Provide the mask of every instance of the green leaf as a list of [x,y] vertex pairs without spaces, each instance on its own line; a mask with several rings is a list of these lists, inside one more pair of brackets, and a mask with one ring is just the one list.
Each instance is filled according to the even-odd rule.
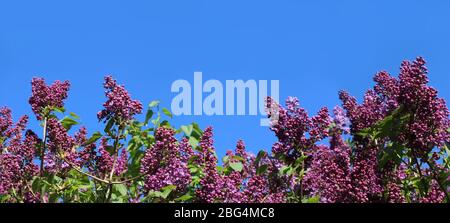
[[279,173],[282,175],[287,175],[289,176],[293,174],[295,170],[293,167],[289,166],[284,166],[279,169]]
[[167,186],[161,189],[162,193],[161,192],[161,197],[165,199],[169,196],[171,192],[175,190],[177,187],[173,185],[168,185],[170,186]]
[[53,107],[52,110],[59,113],[64,113],[66,111],[64,107],[59,107],[61,108],[55,107]]
[[105,127],[104,132],[108,133],[110,132],[112,127],[113,127],[114,123],[114,119],[112,117],[109,121],[108,119],[107,125]]
[[165,120],[161,122],[160,126],[171,127],[169,122],[166,120]]
[[122,196],[126,196],[127,195],[127,191],[128,191],[126,186],[123,184],[116,184],[112,186],[114,187],[113,188]]
[[78,115],[73,112],[68,113],[71,114],[69,115],[78,120],[81,118],[78,116]]
[[233,162],[229,164],[231,168],[235,171],[240,172],[242,171],[244,166],[243,165],[241,162]]
[[266,164],[264,165],[259,166],[256,172],[257,175],[261,175],[266,172],[269,166]]
[[261,159],[265,157],[267,153],[265,151],[261,150],[262,151],[259,151],[255,160],[255,164],[258,165],[259,165],[259,164],[261,160]]
[[186,202],[192,200],[193,196],[189,194],[186,194],[182,196],[181,197],[176,199],[175,201],[184,202]]
[[404,114],[404,108],[401,106],[390,114],[390,115],[386,117],[382,120],[377,122],[376,124],[371,127],[362,130],[356,134],[362,137],[366,137],[370,136],[373,139],[390,137],[394,137],[398,135],[410,118],[410,114],[408,113]]
[[193,126],[191,125],[187,125],[189,126],[181,126],[180,129],[187,137],[190,137],[192,133],[193,129]]
[[166,108],[163,108],[162,110],[164,114],[171,118],[173,118],[173,114]]
[[150,109],[151,108],[158,106],[160,103],[160,101],[155,100],[153,101],[149,104]]
[[62,125],[66,130],[70,130],[72,126],[79,124],[79,123],[70,117],[67,116],[60,121]]
[[198,145],[199,141],[198,139],[191,137],[189,138],[189,142],[192,147],[196,147]]
[[382,168],[390,161],[394,161],[397,165],[401,163],[401,160],[405,152],[406,147],[402,145],[397,143],[393,143],[391,146],[385,147],[387,148],[383,151],[382,152],[381,158],[379,162],[380,167]]
[[230,159],[230,157],[228,156],[224,156],[222,159],[223,163],[228,163]]
[[320,197],[318,196],[312,196],[314,197],[307,198],[302,201],[304,203],[319,203],[320,201]]
[[102,135],[100,132],[95,132],[87,141],[84,145],[88,145],[94,143],[103,136]]
[[154,113],[153,110],[149,109],[147,112],[145,119],[145,120],[144,124],[147,125],[149,121],[153,116]]

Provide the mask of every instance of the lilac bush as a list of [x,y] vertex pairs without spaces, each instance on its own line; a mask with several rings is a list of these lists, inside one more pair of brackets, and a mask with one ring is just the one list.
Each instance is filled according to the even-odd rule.
[[271,98],[267,98],[267,112],[272,121],[270,129],[277,138],[269,151],[261,151],[255,154],[248,151],[243,140],[239,140],[234,151],[228,151],[220,163],[215,151],[213,127],[208,127],[203,130],[195,123],[177,128],[170,124],[171,113],[166,109],[159,110],[159,101],[149,103],[143,120],[138,120],[136,116],[144,112],[144,105],[132,97],[125,87],[109,76],[105,77],[104,85],[106,100],[97,116],[103,131],[89,133],[87,128],[79,125],[79,118],[75,113],[66,111],[64,107],[71,84],[67,81],[56,81],[48,86],[42,78],[34,78],[31,83],[32,91],[29,103],[42,129],[40,135],[26,128],[30,118],[24,116],[14,122],[10,108],[0,107],[0,202],[13,203],[261,203],[448,203],[450,190],[450,127],[449,112],[445,100],[438,97],[437,90],[428,85],[428,72],[423,58],[402,62],[398,78],[385,71],[379,72],[374,76],[375,86],[366,92],[361,103],[345,91],[339,91],[339,97],[342,103],[331,110],[325,107],[312,117],[300,104],[300,100],[289,96],[284,107]]

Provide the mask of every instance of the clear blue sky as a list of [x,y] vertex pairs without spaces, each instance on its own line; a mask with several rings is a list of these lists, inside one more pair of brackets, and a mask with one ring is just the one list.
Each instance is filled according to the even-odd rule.
[[[372,85],[372,76],[379,70],[386,70],[397,75],[399,65],[403,59],[412,59],[420,55],[425,57],[429,63],[431,83],[440,91],[440,96],[450,101],[450,12],[450,3],[446,1],[385,0],[381,1],[311,1],[304,3],[297,1],[244,1],[240,0],[210,1],[149,1],[89,1],[85,0],[69,1],[30,1],[17,0],[0,2],[0,104],[12,107],[16,119],[21,114],[32,114],[27,102],[30,92],[30,81],[33,76],[44,76],[49,82],[58,79],[72,81],[72,87],[66,108],[81,115],[83,124],[93,131],[97,128],[96,112],[101,109],[104,98],[101,85],[105,74],[112,74],[129,89],[133,97],[147,103],[154,99],[160,99],[165,107],[169,107],[173,95],[170,91],[171,82],[180,78],[192,80],[194,71],[202,71],[205,79],[280,79],[281,99],[291,95],[300,98],[302,105],[311,113],[316,113],[320,106],[334,107],[338,102],[337,91],[344,88],[359,97]],[[203,128],[210,124],[215,127],[217,149],[222,156],[227,148],[234,148],[235,140],[244,139],[252,151],[270,147],[275,139],[268,129],[259,126],[259,117],[177,117],[173,123],[177,125],[197,121]]]

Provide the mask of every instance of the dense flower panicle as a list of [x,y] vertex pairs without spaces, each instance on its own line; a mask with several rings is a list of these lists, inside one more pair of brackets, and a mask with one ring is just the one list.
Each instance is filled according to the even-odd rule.
[[5,133],[5,135],[8,140],[9,146],[8,150],[13,153],[15,154],[19,154],[22,149],[22,144],[23,132],[26,128],[26,126],[28,122],[28,116],[22,116],[17,123],[11,126]]
[[386,186],[384,188],[384,192],[386,200],[385,201],[389,203],[406,203],[406,196],[402,193],[403,187],[402,181],[406,179],[406,174],[405,170],[407,168],[404,163],[397,165],[392,161],[388,161],[385,166],[381,173],[381,179],[385,182]]
[[48,139],[49,141],[48,146],[50,150],[51,151],[58,154],[59,152],[64,153],[68,153],[72,152],[75,148],[74,149],[75,143],[75,139],[68,134],[67,131],[57,119],[53,118],[52,118],[48,120]]
[[450,127],[450,123],[448,117],[450,114],[446,105],[445,101],[437,96],[437,90],[427,85],[428,84],[427,69],[425,66],[425,61],[419,57],[412,63],[407,61],[403,62],[399,79],[400,94],[398,98],[399,103],[405,106],[407,110],[413,113],[412,120],[406,127],[407,131],[404,132],[404,137],[409,147],[418,149],[421,157],[425,156],[436,146],[442,146],[445,141],[449,141],[450,137],[450,133],[447,131]]
[[33,159],[37,152],[37,146],[41,143],[41,139],[32,131],[31,130],[27,130],[25,136],[25,138],[21,147],[21,148],[16,151],[18,155],[22,156],[24,160],[25,160],[30,163],[31,163]]
[[208,203],[214,203],[212,202],[223,200],[224,196],[224,180],[218,172],[216,167],[217,163],[217,159],[215,155],[215,150],[213,146],[213,131],[212,127],[208,127],[204,132],[199,144],[201,149],[201,154],[199,158],[201,159],[201,163],[204,168],[204,176],[201,180],[200,184],[200,188],[196,190],[196,194],[199,202]]
[[376,123],[381,120],[385,117],[387,113],[386,106],[384,106],[382,99],[372,90],[370,90],[365,93],[363,104],[358,105],[356,99],[344,91],[339,91],[339,96],[343,103],[343,108],[347,111],[347,115],[351,122],[351,131],[354,135],[364,129],[372,126]]
[[79,156],[82,163],[87,163],[89,169],[89,161],[85,159],[95,157],[97,170],[101,176],[105,176],[109,177],[114,167],[113,175],[119,176],[125,173],[128,169],[128,153],[126,149],[119,149],[118,154],[112,155],[108,150],[109,145],[108,144],[108,139],[102,136],[100,145],[98,149],[98,155],[94,154],[93,149],[93,145],[87,147],[79,154],[83,156]]
[[335,126],[335,130],[339,131],[338,132],[337,134],[338,134],[342,133],[347,134],[350,132],[349,123],[350,121],[346,115],[344,110],[342,107],[338,106],[337,106],[333,109],[334,117],[334,121],[333,119]]
[[223,176],[223,180],[224,184],[222,189],[224,194],[223,201],[225,203],[243,203],[244,201],[244,194],[243,194],[241,189],[243,181],[243,177],[241,173],[239,172],[234,171],[230,174],[225,176]]
[[400,93],[400,89],[399,82],[395,77],[390,76],[387,72],[384,71],[380,72],[375,75],[374,80],[377,84],[375,85],[374,90],[378,95],[381,95],[387,106],[388,110],[392,111],[392,110],[396,109],[399,105],[398,98]]
[[388,182],[387,185],[387,202],[392,203],[404,203],[407,201],[402,193],[402,189],[399,183],[395,182]]
[[15,155],[11,154],[0,154],[0,194],[7,194],[12,188],[16,187],[19,180],[20,180],[20,176],[21,160],[20,156]]
[[87,145],[83,146],[80,151],[77,152],[77,156],[79,161],[79,166],[82,167],[86,167],[90,172],[94,172],[97,168],[97,159],[98,161],[97,154],[98,151],[95,143],[94,143]]
[[23,186],[26,182],[32,179],[32,177],[36,175],[38,171],[38,167],[34,164],[33,159],[36,151],[36,147],[39,142],[39,138],[30,130],[28,130],[23,138],[23,132],[25,131],[28,120],[28,116],[22,116],[15,125],[12,119],[11,110],[7,108],[1,108],[0,111],[0,185],[0,195],[7,194],[13,189],[18,193],[25,190]]
[[[275,134],[278,140],[273,146],[273,151],[275,154],[282,153],[286,155],[293,160],[300,155],[299,151],[311,148],[314,143],[323,139],[328,136],[328,129],[331,123],[331,118],[329,117],[327,108],[322,108],[317,116],[309,118],[308,114],[305,109],[299,107],[299,99],[290,96],[286,101],[286,109],[277,104],[269,97],[267,100],[267,106],[274,106],[278,108],[278,114],[276,115],[277,119],[272,121],[270,128]],[[268,116],[273,116],[275,115],[269,112]]]
[[[249,154],[246,150],[245,144],[241,139],[237,143],[234,153],[231,151],[227,151],[227,155],[228,159],[223,163],[224,169],[228,168],[233,163],[241,163],[243,167],[241,171],[234,170],[228,175],[223,176],[224,184],[224,198],[223,202],[228,203],[259,203],[262,201],[256,200],[256,196],[252,198],[247,196],[253,196],[252,191],[246,191],[247,185],[250,180],[254,177],[256,177],[256,171],[254,163],[256,157],[252,154]],[[268,184],[264,184],[259,186],[263,188],[268,188]]]
[[100,143],[100,145],[98,149],[99,154],[96,159],[97,161],[97,166],[98,170],[102,175],[107,176],[111,171],[113,167],[114,159],[111,155],[107,149],[109,145],[108,144],[108,139],[104,137],[102,137]]
[[400,89],[399,99],[402,103],[410,105],[415,103],[417,99],[423,96],[421,91],[428,83],[428,75],[427,77],[428,70],[425,66],[426,61],[419,57],[412,63],[408,61],[404,61],[401,66],[401,70],[399,75],[399,79]]
[[81,127],[75,135],[75,137],[74,135],[76,145],[82,146],[80,145],[83,145],[86,141],[87,143],[87,131],[86,127]]
[[263,203],[266,201],[264,200],[268,195],[268,186],[267,188],[268,183],[267,179],[262,176],[259,175],[255,175],[249,179],[247,183],[246,187],[243,193],[244,193],[245,201],[247,203]]
[[243,140],[239,140],[237,143],[235,151],[235,154],[240,157],[244,158],[243,162],[244,162],[245,165],[246,160],[248,157],[248,155],[246,149],[245,144]]
[[187,167],[187,156],[190,156],[191,151],[189,151],[188,146],[184,140],[180,145],[174,136],[176,132],[172,129],[164,127],[160,127],[156,130],[155,137],[155,143],[152,147],[148,149],[142,161],[140,172],[145,175],[144,179],[145,187],[145,191],[158,191],[167,186],[171,185],[176,186],[176,190],[180,192],[184,191],[188,184],[190,183],[191,179],[190,173]]
[[385,100],[388,105],[397,109],[401,104],[404,110],[412,115],[409,123],[405,127],[399,138],[405,142],[408,147],[417,149],[420,157],[425,157],[435,146],[442,146],[445,141],[449,141],[450,137],[448,130],[450,123],[448,117],[450,114],[446,105],[445,100],[437,97],[437,92],[434,88],[427,86],[428,82],[427,70],[424,58],[418,57],[414,62],[404,61],[401,66],[401,70],[398,79],[390,76],[386,73],[381,73],[376,76],[375,80],[377,83],[375,89]]
[[440,188],[438,184],[435,180],[432,180],[430,187],[431,185],[431,187],[425,197],[421,198],[420,201],[422,203],[443,203],[445,200],[445,195],[443,191]]
[[6,131],[11,127],[13,123],[12,118],[11,110],[9,108],[3,107],[1,108],[0,109],[0,137],[5,136]]
[[382,184],[380,176],[378,163],[377,152],[376,148],[358,148],[358,150],[362,150],[357,152],[353,162],[353,166],[351,174],[353,189],[351,193],[355,202],[360,203],[376,202],[380,200],[382,196]]
[[351,202],[351,200],[349,192],[353,189],[352,187],[350,175],[351,170],[350,161],[350,149],[343,141],[339,134],[331,139],[331,148],[324,146],[318,146],[314,154],[311,166],[304,180],[306,189],[311,195],[320,197],[322,203],[336,203]]
[[127,172],[128,168],[128,153],[126,149],[122,149],[120,153],[120,155],[117,159],[117,163],[115,169],[115,173],[118,177],[126,172]]
[[321,108],[317,116],[312,117],[311,119],[312,123],[312,127],[309,133],[310,135],[310,139],[311,143],[314,143],[329,136],[329,128],[332,122],[332,121],[328,113],[328,108],[324,107],[325,108]]
[[108,99],[103,105],[105,109],[98,113],[98,120],[108,120],[111,118],[116,118],[117,120],[126,121],[133,119],[134,115],[142,113],[143,106],[141,102],[137,100],[132,100],[128,92],[124,87],[125,86],[118,85],[116,81],[110,76],[106,76],[105,79],[104,87],[106,90],[105,94]]
[[47,86],[43,78],[33,78],[31,83],[32,85],[32,95],[29,100],[30,105],[38,120],[43,120],[43,116],[44,109],[51,107],[60,108],[64,107],[64,101],[68,96],[68,92],[71,84],[67,81],[62,82],[60,81],[55,81],[51,86]]
[[[37,175],[38,171],[38,167],[34,164],[30,163],[24,164],[22,159],[19,155],[7,154],[0,154],[0,195],[10,194],[14,190],[17,194],[21,194],[25,195],[31,190],[26,185],[33,177]],[[16,198],[10,198],[16,200],[10,202],[22,202]],[[24,199],[23,202],[29,203],[28,199]]]
[[22,140],[24,141],[16,140],[9,141],[8,149],[0,153],[0,195],[7,194],[13,189],[17,192],[18,191],[27,191],[28,189],[23,186],[37,174],[39,169],[33,161],[34,154],[36,149],[36,145],[39,141],[38,137],[34,134],[31,130],[27,131],[25,139]]
[[189,142],[189,139],[185,138],[183,138],[180,143],[180,148],[181,158],[180,158],[182,162],[188,163],[188,162],[195,154],[192,147]]

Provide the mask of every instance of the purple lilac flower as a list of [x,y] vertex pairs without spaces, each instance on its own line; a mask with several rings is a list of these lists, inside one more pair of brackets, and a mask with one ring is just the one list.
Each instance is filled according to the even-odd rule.
[[126,121],[133,119],[133,116],[142,112],[143,107],[142,103],[137,100],[132,100],[128,92],[124,87],[125,86],[118,85],[116,81],[110,76],[106,76],[105,79],[104,88],[106,89],[105,94],[108,99],[103,105],[105,109],[98,113],[98,120],[108,120],[111,118],[116,118],[117,120]]
[[146,192],[153,191],[158,191],[167,186],[171,185],[176,186],[176,191],[183,192],[191,180],[190,172],[188,170],[186,161],[188,160],[185,156],[189,155],[190,151],[185,141],[179,144],[174,136],[176,132],[172,129],[164,127],[161,127],[156,130],[155,137],[155,143],[152,147],[148,149],[142,161],[141,168],[141,173],[145,175],[144,179]]
[[204,132],[200,142],[201,152],[200,156],[201,162],[204,168],[204,176],[201,180],[200,184],[200,188],[196,190],[196,194],[199,202],[206,203],[213,203],[217,201],[223,200],[224,196],[224,189],[223,191],[224,184],[224,180],[218,172],[216,167],[217,163],[217,159],[215,155],[215,150],[213,146],[213,141],[212,137],[213,135],[212,131],[212,127],[208,127]]
[[351,169],[350,159],[351,151],[350,147],[344,142],[340,135],[334,135],[331,140],[331,147],[323,146],[318,146],[314,154],[311,166],[304,179],[306,189],[312,196],[319,196],[322,203],[338,203],[349,202],[351,201],[349,192],[353,189],[351,183],[350,173]]
[[51,107],[60,108],[64,107],[64,101],[68,96],[68,92],[71,84],[67,81],[62,82],[60,81],[55,81],[51,86],[47,86],[43,78],[32,78],[32,95],[29,100],[30,105],[38,120],[43,120],[43,115],[44,109]]
[[[299,157],[300,151],[310,149],[314,143],[323,139],[328,136],[328,129],[331,123],[331,118],[329,117],[327,108],[323,108],[319,111],[318,115],[311,118],[310,119],[305,109],[299,107],[299,99],[290,96],[286,101],[286,109],[277,104],[269,97],[267,100],[267,106],[274,106],[274,103],[279,108],[277,117],[279,118],[272,123],[270,128],[275,134],[278,140],[273,146],[273,152],[276,154],[284,154],[292,161]],[[269,113],[269,117],[275,114]]]

